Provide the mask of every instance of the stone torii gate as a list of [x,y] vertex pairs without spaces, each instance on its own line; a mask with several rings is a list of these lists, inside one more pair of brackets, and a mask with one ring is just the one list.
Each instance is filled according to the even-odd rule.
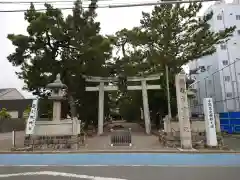
[[[161,74],[154,74],[156,75],[151,75],[144,77],[145,76],[139,77],[127,77],[127,81],[132,82],[141,82],[141,85],[133,85],[127,86],[127,90],[142,90],[143,106],[144,115],[145,123],[145,129],[147,134],[150,134],[151,130],[150,115],[149,111],[148,98],[147,90],[154,90],[161,89],[160,85],[147,85],[147,81],[156,80],[160,79]],[[88,76],[84,76],[85,80],[88,82],[95,82],[99,83],[99,86],[93,87],[86,87],[86,91],[99,91],[99,98],[98,119],[98,133],[100,136],[103,132],[104,109],[104,91],[117,91],[118,87],[117,86],[109,85],[105,85],[105,83],[115,82],[119,79],[115,77],[102,77]]]

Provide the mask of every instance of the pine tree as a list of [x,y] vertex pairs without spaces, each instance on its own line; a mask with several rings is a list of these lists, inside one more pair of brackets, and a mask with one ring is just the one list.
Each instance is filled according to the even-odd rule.
[[[92,0],[87,10],[83,10],[81,1],[77,0],[74,5],[72,15],[70,15],[65,19],[60,9],[55,8],[49,4],[45,4],[46,10],[45,12],[40,12],[36,11],[34,5],[31,4],[30,8],[25,14],[25,19],[28,23],[27,31],[29,35],[19,35],[9,34],[8,37],[16,48],[15,52],[14,52],[8,56],[8,60],[15,66],[21,67],[21,71],[17,76],[25,81],[25,89],[31,91],[35,94],[42,97],[46,96],[46,85],[55,80],[57,74],[60,73],[62,81],[68,86],[68,99],[70,103],[72,116],[80,115],[82,120],[87,119],[89,114],[98,114],[92,112],[94,108],[89,108],[89,106],[97,105],[97,94],[90,94],[85,92],[86,83],[82,76],[82,74],[103,76],[108,74],[107,68],[105,68],[105,61],[111,57],[111,52],[112,48],[109,39],[99,34],[100,30],[100,23],[95,21],[96,13],[95,14],[97,0]],[[98,115],[91,117],[93,121]]]

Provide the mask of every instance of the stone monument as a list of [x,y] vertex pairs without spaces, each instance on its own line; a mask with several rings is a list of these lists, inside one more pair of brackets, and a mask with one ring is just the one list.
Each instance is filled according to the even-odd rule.
[[[38,98],[34,101],[32,107],[31,111],[26,128],[26,134],[25,138],[24,143],[25,148],[34,150],[35,149],[43,149],[47,148],[60,149],[68,149],[74,147],[77,149],[79,148],[79,145],[85,145],[85,135],[83,140],[80,133],[80,122],[77,117],[73,117],[68,119],[61,119],[61,103],[65,98],[65,91],[63,91],[67,89],[67,86],[61,82],[60,75],[61,74],[57,74],[55,82],[51,83],[46,86],[47,88],[51,89],[51,95],[47,98],[53,100],[53,117],[51,121],[47,120],[40,119],[36,116],[38,116],[38,110],[37,106],[38,102]],[[29,125],[31,121],[33,125]]]
[[62,83],[60,78],[60,74],[59,73],[56,77],[56,80],[52,83],[48,84],[46,87],[52,90],[52,92],[50,96],[47,98],[53,100],[53,121],[56,122],[61,120],[61,101],[64,100],[64,89],[68,88],[67,87],[66,85]]
[[44,121],[40,119],[37,120],[35,126],[33,135],[75,135],[80,134],[80,122],[79,120],[75,118],[67,119],[61,119],[61,101],[65,99],[64,94],[65,96],[65,92],[64,90],[68,87],[64,84],[63,84],[60,78],[60,74],[58,74],[55,81],[51,83],[46,86],[47,88],[51,89],[51,94],[49,97],[49,99],[53,100],[53,116],[52,121]]
[[188,99],[187,95],[186,80],[186,76],[184,72],[180,72],[180,73],[176,75],[175,79],[176,89],[177,100],[178,114],[179,126],[181,143],[181,147],[184,149],[192,149],[192,145],[191,128],[189,113]]

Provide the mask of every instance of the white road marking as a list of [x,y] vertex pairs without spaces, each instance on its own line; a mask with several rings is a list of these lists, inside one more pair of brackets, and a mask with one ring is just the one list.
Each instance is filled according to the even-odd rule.
[[114,178],[102,177],[94,176],[84,175],[69,173],[61,172],[45,171],[42,171],[38,172],[25,172],[21,173],[5,174],[0,174],[0,178],[14,177],[23,176],[32,176],[41,175],[58,176],[74,178],[77,178],[93,180],[128,180],[126,179]]

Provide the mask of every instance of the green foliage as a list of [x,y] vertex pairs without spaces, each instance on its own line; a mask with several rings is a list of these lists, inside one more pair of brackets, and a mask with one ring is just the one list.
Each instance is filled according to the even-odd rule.
[[[81,2],[79,0],[75,2],[72,15],[68,15],[65,20],[60,9],[55,8],[49,4],[45,4],[46,12],[40,12],[36,11],[34,5],[31,4],[30,8],[25,14],[25,19],[28,23],[27,31],[29,35],[19,35],[9,34],[8,38],[16,48],[15,52],[8,56],[8,60],[15,66],[20,66],[22,71],[18,73],[18,77],[24,80],[26,89],[41,97],[46,96],[46,85],[49,83],[54,81],[57,74],[60,73],[62,80],[68,87],[68,97],[71,107],[72,116],[76,116],[78,114],[82,120],[86,119],[85,111],[90,108],[93,103],[87,102],[88,97],[92,96],[85,92],[86,83],[82,77],[83,74],[90,75],[104,76],[108,75],[108,70],[105,66],[105,61],[111,57],[112,48],[109,39],[99,34],[100,30],[100,24],[95,21],[96,14],[95,11],[96,1],[92,0],[88,10],[83,10]],[[97,95],[95,95],[94,104],[98,100]],[[96,121],[97,113],[94,118]]]
[[0,119],[7,119],[11,118],[11,115],[8,113],[6,108],[2,108],[0,111]]
[[163,70],[165,63],[169,66],[172,72],[177,73],[181,71],[181,66],[192,60],[214,53],[216,49],[215,45],[222,43],[228,40],[235,28],[235,27],[226,28],[225,31],[216,33],[210,30],[210,26],[208,22],[213,16],[212,12],[202,18],[196,16],[203,5],[200,3],[192,3],[187,6],[182,6],[179,4],[174,5],[170,4],[155,6],[153,11],[150,13],[142,13],[141,26],[132,29],[128,36],[130,38],[133,45],[142,51],[142,57],[147,59],[150,64],[152,63],[150,70],[155,71]]
[[132,72],[137,75],[163,72],[165,74],[159,82],[163,89],[160,91],[149,91],[149,104],[153,111],[160,111],[164,114],[166,114],[167,110],[165,66],[168,65],[169,69],[169,75],[171,98],[173,113],[174,115],[176,112],[175,83],[175,75],[182,70],[182,66],[190,61],[197,59],[201,57],[213,54],[216,50],[215,45],[223,43],[227,41],[231,37],[235,27],[226,28],[223,32],[215,32],[211,31],[208,21],[214,16],[212,12],[201,18],[196,16],[203,5],[200,3],[192,3],[183,7],[181,4],[167,4],[155,6],[151,13],[147,13],[143,12],[139,27],[135,27],[131,30],[123,29],[116,34],[116,38],[121,39],[119,40],[125,39],[125,46],[131,47],[126,52],[125,58],[132,60],[127,63],[127,65],[132,67]]
[[24,112],[25,113],[29,114],[31,110],[31,106],[30,105],[28,106],[27,107]]
[[[121,111],[127,119],[137,119],[140,112],[140,107],[142,102],[141,93],[127,93],[127,76],[135,76],[164,72],[166,64],[169,68],[169,75],[171,98],[173,114],[176,112],[176,104],[174,78],[176,74],[182,70],[182,66],[188,62],[201,57],[210,55],[216,51],[216,45],[226,42],[236,27],[231,27],[222,32],[212,32],[208,23],[213,16],[213,12],[202,18],[197,17],[197,14],[202,7],[201,3],[193,3],[183,6],[179,4],[166,4],[154,7],[151,13],[142,13],[142,18],[139,27],[135,27],[131,30],[123,29],[114,36],[105,37],[99,34],[100,30],[100,23],[95,21],[96,13],[96,0],[92,0],[88,9],[84,11],[79,0],[75,2],[72,14],[64,18],[60,9],[55,8],[49,4],[44,4],[47,10],[43,12],[36,11],[33,3],[25,14],[25,19],[28,23],[27,31],[28,35],[21,35],[9,34],[8,38],[16,48],[14,52],[8,56],[8,60],[15,66],[21,67],[21,72],[17,74],[25,83],[25,89],[32,91],[37,95],[42,97],[46,96],[46,85],[55,80],[56,75],[60,72],[62,80],[68,87],[68,98],[71,108],[72,116],[78,115],[81,120],[85,120],[87,124],[97,119],[98,99],[98,93],[92,92],[85,92],[85,87],[92,84],[85,82],[82,75],[101,76],[109,76],[118,77],[119,81],[117,84],[120,91],[116,101],[119,101],[119,97],[123,97],[120,102],[109,103],[105,100],[105,113],[107,116],[109,107],[118,104],[115,106],[121,106]],[[161,85],[162,89],[158,91],[149,91],[149,101],[150,107],[153,112],[161,111],[162,115],[167,113],[166,84],[165,74],[160,80],[152,83]],[[112,48],[119,50],[116,55],[112,58]],[[132,117],[131,114],[136,114],[136,117]]]
[[24,118],[28,118],[29,115],[31,111],[31,106],[30,105],[28,106],[27,107],[24,111],[23,116],[24,114]]

